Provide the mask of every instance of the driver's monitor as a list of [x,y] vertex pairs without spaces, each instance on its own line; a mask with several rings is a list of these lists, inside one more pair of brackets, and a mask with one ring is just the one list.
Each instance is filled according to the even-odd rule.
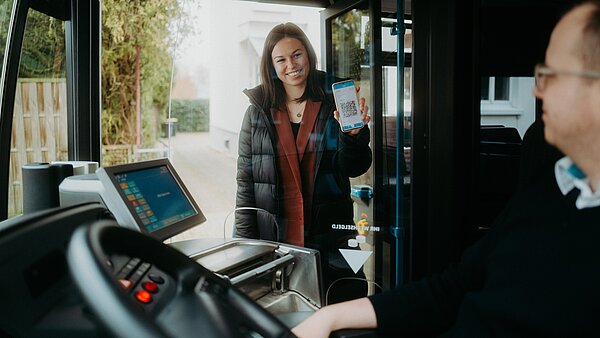
[[142,162],[119,165],[101,168],[96,172],[104,188],[104,202],[120,224],[131,227],[160,239],[164,240],[203,222],[206,220],[198,206],[167,158]]

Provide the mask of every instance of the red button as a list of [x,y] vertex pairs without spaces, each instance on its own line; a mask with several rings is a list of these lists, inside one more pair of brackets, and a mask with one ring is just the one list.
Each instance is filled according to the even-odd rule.
[[141,290],[137,292],[135,296],[137,300],[143,303],[148,303],[152,301],[152,295],[148,292],[144,290]]
[[151,293],[156,293],[158,290],[158,288],[157,284],[151,281],[148,281],[143,284],[143,288],[147,291]]

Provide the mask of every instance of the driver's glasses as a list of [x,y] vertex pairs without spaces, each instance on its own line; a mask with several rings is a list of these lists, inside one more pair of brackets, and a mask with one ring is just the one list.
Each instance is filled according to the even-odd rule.
[[563,76],[573,76],[582,77],[590,79],[600,79],[600,71],[590,70],[575,71],[563,70],[559,70],[553,69],[549,67],[544,64],[537,64],[534,69],[535,83],[536,89],[541,92],[546,88],[548,78],[562,75]]

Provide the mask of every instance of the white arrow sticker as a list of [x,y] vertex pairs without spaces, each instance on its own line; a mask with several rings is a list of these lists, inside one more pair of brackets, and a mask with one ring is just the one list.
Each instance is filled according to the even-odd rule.
[[355,274],[357,273],[360,268],[361,268],[372,253],[372,251],[353,250],[347,249],[339,249],[339,250]]

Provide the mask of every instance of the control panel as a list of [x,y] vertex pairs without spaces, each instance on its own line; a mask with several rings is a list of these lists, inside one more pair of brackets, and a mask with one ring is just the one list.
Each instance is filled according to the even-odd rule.
[[135,257],[134,258],[114,255],[111,259],[109,265],[113,267],[114,276],[116,281],[119,285],[130,297],[134,303],[139,305],[145,312],[151,312],[162,303],[162,299],[170,299],[176,291],[175,282],[171,277],[156,267]]

